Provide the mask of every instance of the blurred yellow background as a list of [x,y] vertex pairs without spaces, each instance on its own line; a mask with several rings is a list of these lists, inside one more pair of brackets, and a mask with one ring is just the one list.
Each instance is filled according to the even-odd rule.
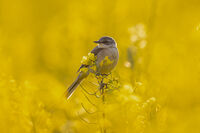
[[[76,72],[80,65],[81,58],[89,52],[96,45],[92,42],[103,36],[113,36],[117,42],[120,54],[120,59],[117,67],[114,73],[118,75],[121,86],[115,95],[115,91],[108,99],[106,119],[106,128],[108,133],[134,132],[141,133],[200,133],[200,112],[200,17],[200,0],[108,0],[89,0],[85,1],[77,0],[28,0],[0,0],[0,96],[1,100],[0,105],[0,127],[1,133],[51,133],[81,133],[85,132],[100,133],[99,124],[101,122],[101,116],[92,116],[84,111],[81,106],[81,103],[87,104],[88,100],[84,99],[83,94],[80,87],[68,102],[63,96],[66,89],[72,82],[77,75]],[[81,115],[88,123],[84,121],[79,117]],[[97,118],[100,122],[93,123]],[[92,110],[92,107],[86,107]]]

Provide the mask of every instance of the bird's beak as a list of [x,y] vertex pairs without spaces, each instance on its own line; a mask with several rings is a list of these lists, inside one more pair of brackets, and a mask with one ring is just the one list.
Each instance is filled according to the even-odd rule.
[[100,41],[94,41],[94,43],[100,43]]

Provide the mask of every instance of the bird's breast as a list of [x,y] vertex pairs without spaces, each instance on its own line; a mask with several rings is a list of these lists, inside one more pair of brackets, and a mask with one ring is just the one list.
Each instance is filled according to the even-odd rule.
[[118,51],[118,49],[116,48],[106,48],[104,49],[100,52],[97,54],[97,62],[96,60],[97,68],[97,72],[102,74],[109,73],[114,69],[117,64],[119,56]]

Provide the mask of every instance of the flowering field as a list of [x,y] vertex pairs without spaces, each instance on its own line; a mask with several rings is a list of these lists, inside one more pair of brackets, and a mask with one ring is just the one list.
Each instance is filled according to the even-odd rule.
[[[55,0],[31,0],[27,1],[21,0],[0,0],[0,101],[0,133],[124,133],[200,133],[200,112],[200,18],[200,0],[108,0],[89,0],[85,1],[77,0]],[[107,89],[103,96],[98,91],[99,84],[94,75],[89,75],[81,84],[69,100],[65,99],[65,92],[70,85],[75,79],[78,74],[76,73],[81,64],[90,51],[97,45],[92,42],[97,40],[103,36],[110,36],[114,38],[118,44],[119,54],[119,61],[117,67],[106,79]]]

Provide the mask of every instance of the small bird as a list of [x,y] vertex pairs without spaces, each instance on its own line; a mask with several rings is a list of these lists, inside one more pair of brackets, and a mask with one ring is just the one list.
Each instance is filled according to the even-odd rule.
[[[97,75],[102,74],[107,74],[111,72],[115,67],[117,64],[119,57],[118,49],[117,48],[117,44],[113,38],[112,37],[104,36],[105,37],[101,37],[98,41],[95,41],[93,42],[99,44],[89,53],[93,53],[94,54],[96,58],[95,62],[96,66],[96,70],[95,74]],[[90,66],[82,64],[78,70],[79,74],[77,78],[76,79],[67,90],[66,94],[66,98],[69,99],[75,90],[76,89],[83,79],[87,77],[91,71],[84,72],[80,71],[83,68],[89,68]],[[105,62],[104,61],[106,57],[111,61],[109,64]]]

